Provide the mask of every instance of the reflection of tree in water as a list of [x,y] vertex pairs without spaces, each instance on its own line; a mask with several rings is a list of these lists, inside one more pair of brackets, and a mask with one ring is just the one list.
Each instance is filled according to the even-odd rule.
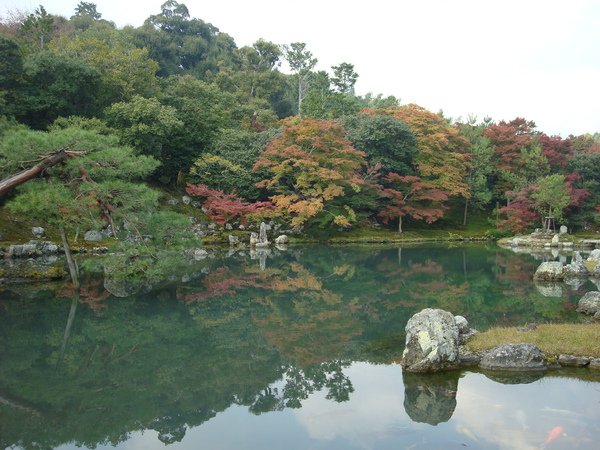
[[[410,315],[426,306],[455,308],[473,323],[492,324],[505,310],[513,321],[553,315],[561,303],[548,303],[538,294],[521,297],[512,293],[512,285],[527,282],[502,279],[499,286],[494,273],[507,273],[494,254],[478,249],[403,249],[401,262],[397,250],[351,250],[320,247],[271,259],[263,272],[255,261],[241,258],[213,259],[186,268],[190,282],[157,283],[151,292],[120,299],[108,297],[99,278],[82,276],[81,295],[88,305],[79,305],[59,368],[67,318],[72,303],[56,296],[57,290],[69,294],[60,284],[21,288],[14,292],[2,292],[4,313],[0,319],[0,335],[6,336],[6,344],[0,347],[0,394],[16,405],[26,405],[40,415],[0,403],[1,425],[0,446],[55,447],[67,442],[90,446],[120,443],[136,430],[156,429],[164,443],[180,441],[188,428],[202,424],[233,404],[246,406],[255,414],[300,406],[312,394],[322,389],[332,401],[347,401],[354,388],[343,370],[350,361],[390,362],[402,352],[404,327]],[[428,414],[439,423],[452,411],[452,386],[411,381],[408,375],[405,384],[408,415],[425,420]],[[525,256],[517,255],[516,265],[526,272]],[[173,279],[182,280],[177,268]]]
[[310,395],[323,389],[327,390],[326,398],[338,402],[348,401],[351,394],[354,390],[351,381],[343,372],[343,368],[349,366],[351,362],[331,361],[303,369],[293,365],[289,365],[283,374],[284,384],[282,388],[268,387],[259,393],[249,407],[250,411],[255,414],[260,414],[266,412],[282,410],[286,408],[301,408],[302,400],[306,400]]

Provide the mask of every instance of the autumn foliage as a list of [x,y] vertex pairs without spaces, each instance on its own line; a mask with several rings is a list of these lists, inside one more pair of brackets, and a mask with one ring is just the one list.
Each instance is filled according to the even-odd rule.
[[325,215],[329,221],[341,226],[349,226],[354,220],[354,213],[349,206],[331,209],[332,200],[354,191],[359,191],[363,183],[360,172],[365,164],[365,154],[355,149],[345,137],[345,130],[338,124],[328,121],[294,117],[283,121],[282,135],[271,141],[254,166],[255,170],[264,169],[272,176],[258,184],[273,194],[270,198],[277,209],[291,218],[292,226],[301,225],[319,215]]
[[381,190],[381,197],[386,199],[385,207],[377,214],[387,223],[392,220],[406,216],[409,216],[416,220],[422,220],[428,223],[434,222],[442,217],[446,208],[443,203],[449,198],[446,192],[436,187],[431,183],[416,176],[401,176],[394,173],[389,173],[385,178],[386,187]]
[[269,202],[259,202],[251,203],[242,199],[234,194],[226,194],[222,191],[211,189],[202,184],[187,184],[186,191],[189,195],[204,198],[202,204],[204,209],[209,217],[218,224],[222,225],[233,220],[238,220],[243,223],[247,222],[251,218],[262,218],[273,214],[274,206]]
[[431,186],[445,191],[448,197],[459,196],[469,198],[470,194],[468,185],[465,181],[468,167],[468,157],[466,151],[469,144],[467,140],[460,135],[458,129],[447,122],[442,116],[431,112],[415,104],[410,104],[396,108],[383,110],[379,112],[366,110],[365,113],[380,113],[387,114],[407,124],[417,139],[418,151],[415,160],[419,175],[423,181],[427,181]]

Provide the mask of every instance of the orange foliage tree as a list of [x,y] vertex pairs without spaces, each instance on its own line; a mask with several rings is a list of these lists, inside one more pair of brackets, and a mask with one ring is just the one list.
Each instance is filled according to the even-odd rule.
[[459,130],[450,124],[441,116],[415,104],[409,104],[401,107],[369,112],[387,114],[407,124],[416,137],[418,149],[418,153],[415,157],[415,164],[421,180],[428,183],[434,188],[444,191],[448,197],[457,197],[470,198],[470,193],[466,178],[468,166],[468,158],[466,151],[469,145],[468,141],[460,135]]
[[338,124],[329,121],[295,117],[283,121],[283,128],[280,136],[271,141],[254,166],[255,170],[264,169],[271,174],[270,178],[260,182],[258,186],[263,187],[275,194],[270,197],[278,210],[290,217],[293,227],[318,219],[323,223],[333,223],[340,226],[349,226],[357,219],[351,207],[341,201],[344,197],[353,192],[359,192],[363,183],[360,172],[365,164],[365,154],[354,148],[346,138],[344,129]]

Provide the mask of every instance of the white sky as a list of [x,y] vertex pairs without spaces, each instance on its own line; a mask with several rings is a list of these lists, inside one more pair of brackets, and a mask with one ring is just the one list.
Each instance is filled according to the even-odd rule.
[[[455,118],[474,114],[481,119],[488,114],[495,120],[509,120],[519,116],[535,121],[539,130],[564,136],[600,131],[600,0],[372,0],[359,2],[350,0],[304,0],[300,2],[287,2],[280,0],[183,0],[191,16],[211,23],[234,38],[238,46],[250,45],[260,37],[280,44],[302,41],[319,61],[317,69],[330,71],[330,67],[341,62],[353,63],[359,76],[356,88],[358,95],[370,92],[396,96],[404,103],[415,102],[433,111],[443,110],[446,116]],[[150,15],[159,13],[163,0],[93,0],[102,16],[121,27],[128,24],[139,26]],[[70,17],[79,0],[0,0],[0,15],[15,9],[32,11],[41,3],[49,13]]]

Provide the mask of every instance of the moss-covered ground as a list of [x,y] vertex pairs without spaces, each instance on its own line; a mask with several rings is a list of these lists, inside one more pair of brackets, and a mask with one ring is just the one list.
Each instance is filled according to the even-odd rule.
[[566,354],[600,358],[600,323],[588,323],[586,324],[541,324],[529,331],[519,327],[496,327],[477,334],[467,344],[467,348],[476,352],[488,350],[502,344],[519,343],[530,343],[536,345],[548,356]]

